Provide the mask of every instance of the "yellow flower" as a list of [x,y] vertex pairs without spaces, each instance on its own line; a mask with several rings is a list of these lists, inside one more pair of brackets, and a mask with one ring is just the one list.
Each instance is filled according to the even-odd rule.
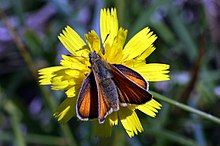
[[[76,114],[76,103],[79,91],[84,80],[91,70],[88,66],[91,66],[88,56],[90,52],[95,51],[100,55],[102,59],[111,64],[121,64],[130,68],[136,71],[148,81],[160,81],[169,80],[169,64],[151,63],[146,64],[145,58],[149,56],[155,49],[153,43],[157,37],[147,27],[143,29],[138,33],[124,46],[127,34],[127,30],[122,28],[118,28],[118,22],[116,9],[111,9],[102,9],[100,15],[100,23],[101,43],[98,34],[93,30],[84,36],[86,43],[83,40],[73,29],[68,26],[63,31],[58,38],[66,48],[72,55],[70,56],[62,55],[61,66],[50,67],[39,70],[40,77],[40,85],[52,85],[52,90],[65,90],[67,97],[55,111],[54,115],[60,122],[65,123]],[[97,135],[104,136],[108,136],[111,134],[111,130],[114,125],[118,125],[119,121],[121,122],[130,138],[144,130],[135,111],[137,109],[150,116],[155,117],[158,109],[162,106],[155,100],[153,99],[142,105],[129,105],[125,107],[120,106],[120,109],[116,112],[114,112],[107,116],[103,124],[99,124],[98,120],[94,120],[95,125],[94,129]],[[104,51],[104,56],[102,53]]]

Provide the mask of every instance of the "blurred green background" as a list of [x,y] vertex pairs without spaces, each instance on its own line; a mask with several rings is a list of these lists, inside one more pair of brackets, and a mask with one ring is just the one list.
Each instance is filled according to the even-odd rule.
[[49,145],[58,146],[77,146],[75,145],[86,146],[99,145],[132,146],[220,146],[220,125],[160,101],[164,105],[156,118],[151,118],[139,112],[138,114],[145,131],[137,136],[129,138],[121,125],[113,127],[113,132],[111,138],[98,138],[93,135],[90,122],[81,122],[74,117],[65,125],[60,125],[52,115],[55,109],[61,101],[66,98],[64,91],[51,91],[49,87],[39,87],[37,75],[37,70],[44,67],[58,65],[62,54],[69,54],[56,37],[67,24],[71,26],[82,36],[90,30],[94,29],[99,33],[99,12],[101,8],[108,7],[116,7],[119,19],[119,26],[128,29],[128,40],[136,33],[143,28],[149,26],[157,35],[159,39],[154,43],[157,49],[154,52],[147,60],[147,62],[157,62],[169,64],[171,67],[170,72],[171,80],[166,82],[150,83],[150,90],[160,93],[170,98],[220,118],[220,13],[220,2],[216,0],[126,0],[110,0],[106,1],[98,0],[93,0],[89,1],[85,0],[31,0],[0,0],[0,146],[45,146]]

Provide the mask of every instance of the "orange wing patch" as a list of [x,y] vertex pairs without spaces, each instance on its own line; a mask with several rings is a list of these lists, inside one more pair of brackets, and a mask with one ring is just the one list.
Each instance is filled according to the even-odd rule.
[[[105,118],[106,118],[106,116],[112,112],[111,109],[110,105],[108,103],[103,95],[104,94],[100,94],[99,97],[99,111],[98,115],[99,119],[99,123],[103,123]],[[99,92],[101,92],[100,89]]]
[[112,113],[113,111],[111,105],[110,107],[110,103],[108,103],[107,99],[100,86],[97,75],[96,74],[95,72],[94,75],[96,83],[98,94],[98,117],[99,123],[104,123],[104,121],[108,114]]
[[77,117],[82,120],[87,120],[91,119],[98,118],[98,96],[97,89],[93,73],[91,72],[86,78],[83,83],[80,91],[78,96],[77,103],[77,107],[76,111],[77,113]]

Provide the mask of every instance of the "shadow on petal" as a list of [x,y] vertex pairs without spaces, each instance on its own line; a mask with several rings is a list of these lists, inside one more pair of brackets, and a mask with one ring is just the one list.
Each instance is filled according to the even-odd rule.
[[136,113],[132,110],[126,107],[121,107],[121,108],[118,112],[119,117],[123,126],[125,129],[129,137],[133,137],[134,135],[135,133],[137,136],[138,132],[142,132],[143,130],[143,128]]
[[76,112],[76,98],[66,98],[56,110],[53,115],[59,122],[64,123],[68,122],[75,114]]

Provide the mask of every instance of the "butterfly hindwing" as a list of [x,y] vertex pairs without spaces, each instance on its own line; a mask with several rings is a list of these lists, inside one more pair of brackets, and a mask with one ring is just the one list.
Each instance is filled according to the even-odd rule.
[[113,76],[114,76],[113,79],[115,83],[118,88],[119,100],[120,101],[122,106],[126,106],[128,104],[143,104],[151,100],[152,99],[152,95],[147,91],[148,89],[148,84],[141,75],[136,72],[133,70],[126,67],[122,65],[117,65],[113,64],[115,65],[110,65]]
[[83,82],[81,89],[79,93],[77,101],[77,105],[76,109],[77,117],[82,120],[87,120],[91,119],[98,118],[98,95],[97,88],[93,72],[91,72],[86,78]]

